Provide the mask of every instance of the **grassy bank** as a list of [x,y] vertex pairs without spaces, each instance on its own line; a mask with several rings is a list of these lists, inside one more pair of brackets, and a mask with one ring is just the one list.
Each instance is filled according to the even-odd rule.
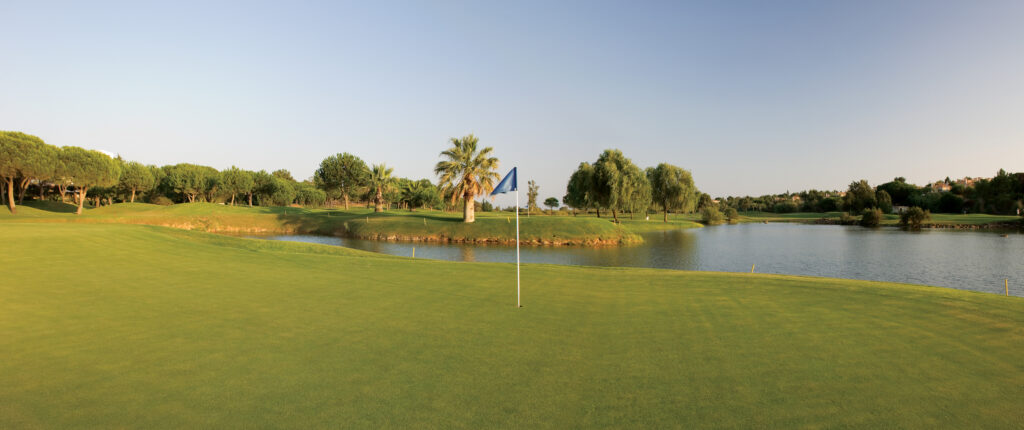
[[[478,212],[476,223],[469,224],[461,223],[461,214],[422,210],[413,211],[399,210],[375,213],[368,209],[354,208],[350,210],[230,206],[202,203],[161,206],[146,204],[120,204],[88,210],[82,216],[74,216],[72,206],[53,202],[21,206],[16,216],[6,212],[0,213],[0,221],[146,224],[209,232],[232,233],[292,233],[333,235],[372,239],[421,241],[513,243],[515,239],[514,214],[502,212]],[[687,221],[675,221],[667,224],[654,221],[625,220],[618,225],[603,217],[536,216],[520,216],[520,237],[524,244],[549,245],[616,245],[643,241],[637,233],[659,229],[693,228],[701,225]]]
[[705,427],[1013,428],[1024,421],[1020,401],[1024,384],[1024,299],[946,289],[805,277],[526,265],[523,270],[524,308],[515,310],[514,265],[408,260],[319,245],[250,240],[148,226],[39,223],[0,223],[8,252],[0,254],[0,267],[6,268],[0,294],[0,428],[442,427],[446,428]]

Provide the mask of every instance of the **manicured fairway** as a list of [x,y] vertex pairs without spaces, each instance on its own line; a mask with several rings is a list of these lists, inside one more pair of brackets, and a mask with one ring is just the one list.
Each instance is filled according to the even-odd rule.
[[1024,299],[930,287],[784,276],[542,266],[524,266],[524,308],[515,310],[514,266],[410,260],[318,245],[248,240],[140,225],[47,223],[0,223],[4,247],[0,260],[0,428],[251,428],[255,427],[444,428],[701,428],[1018,428],[1024,421]]

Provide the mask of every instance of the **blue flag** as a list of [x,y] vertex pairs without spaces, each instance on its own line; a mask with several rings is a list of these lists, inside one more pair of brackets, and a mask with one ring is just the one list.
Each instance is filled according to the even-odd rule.
[[511,191],[517,191],[517,171],[515,166],[494,189],[490,194],[492,196],[499,194],[505,193]]

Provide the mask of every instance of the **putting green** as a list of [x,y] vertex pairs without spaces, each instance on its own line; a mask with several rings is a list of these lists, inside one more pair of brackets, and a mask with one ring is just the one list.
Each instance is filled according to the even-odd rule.
[[407,260],[318,245],[249,240],[142,225],[59,223],[0,223],[5,248],[0,264],[0,428],[439,427],[443,428],[700,427],[1015,428],[1024,420],[1024,299],[940,288],[805,277],[531,265],[523,266],[524,308],[515,309],[514,265]]

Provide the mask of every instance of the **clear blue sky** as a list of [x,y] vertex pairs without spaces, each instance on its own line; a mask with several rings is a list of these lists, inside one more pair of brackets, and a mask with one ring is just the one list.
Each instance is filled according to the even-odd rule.
[[489,2],[150,2],[50,2],[6,0],[0,6],[0,129],[26,131],[54,144],[101,149],[152,165],[191,162],[222,168],[289,169],[298,179],[309,177],[323,156],[350,151],[370,163],[387,162],[399,176],[434,178],[431,169],[448,138],[474,132],[502,161],[501,172],[518,165],[521,180],[537,179],[542,197],[563,196],[566,180],[580,161],[593,161],[604,148],[620,148],[642,168],[666,161],[691,170],[700,188],[716,196],[841,188],[861,177],[875,184],[900,175],[918,183],[954,176],[991,176],[999,168],[1024,172],[1024,1],[925,1]]

